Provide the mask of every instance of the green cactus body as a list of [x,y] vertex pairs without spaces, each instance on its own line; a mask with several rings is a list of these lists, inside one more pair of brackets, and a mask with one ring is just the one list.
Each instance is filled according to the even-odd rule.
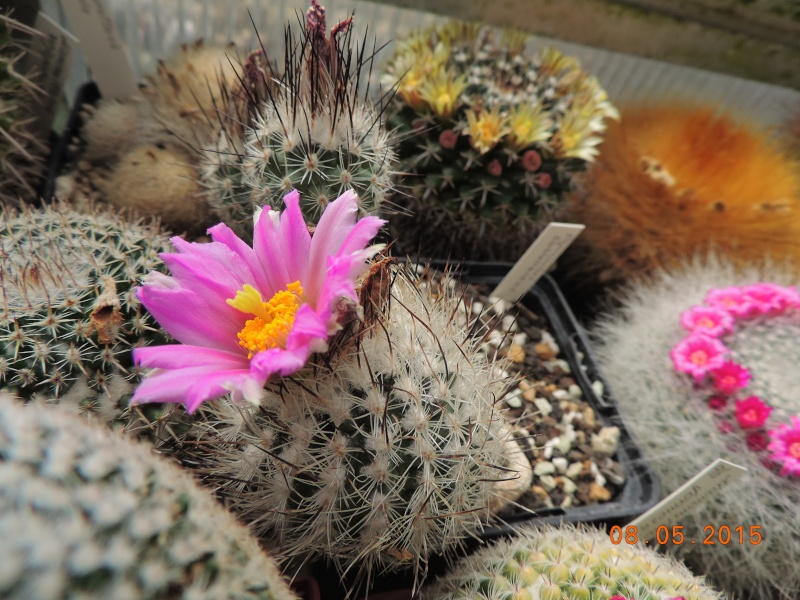
[[13,205],[20,203],[20,197],[28,201],[33,201],[36,193],[36,183],[40,180],[44,170],[44,161],[47,151],[46,143],[36,138],[28,129],[34,115],[30,109],[37,94],[42,93],[33,82],[21,73],[20,66],[26,54],[24,47],[12,39],[12,31],[19,30],[31,35],[38,34],[6,15],[0,14],[0,173],[0,201]]
[[619,595],[628,600],[669,600],[682,597],[686,600],[721,600],[722,596],[706,586],[681,563],[641,546],[611,543],[608,533],[602,530],[564,526],[560,528],[522,528],[515,537],[498,543],[464,559],[422,595],[425,600],[606,600]]
[[[392,190],[395,154],[383,121],[381,108],[373,106],[359,90],[359,79],[365,76],[371,62],[362,60],[365,47],[353,44],[350,32],[351,18],[337,25],[326,38],[324,9],[313,2],[299,41],[287,30],[287,59],[282,76],[277,76],[261,53],[253,53],[243,67],[248,94],[231,92],[232,97],[248,97],[251,106],[237,108],[236,114],[248,114],[248,123],[231,122],[222,131],[213,152],[207,152],[203,179],[210,207],[243,238],[252,237],[252,212],[259,207],[281,208],[283,196],[293,189],[299,190],[305,219],[315,224],[327,204],[350,188],[358,194],[362,214],[375,214]],[[269,81],[278,78],[258,94],[251,91],[260,82]]]
[[178,467],[153,454],[151,449],[83,422],[60,407],[22,404],[0,393],[0,554],[0,595],[9,600],[78,598],[103,600],[210,599],[251,600],[290,600],[294,598],[271,559],[264,555],[250,533]]
[[268,386],[260,407],[243,407],[220,401],[202,410],[183,446],[177,448],[185,464],[199,470],[233,510],[262,533],[278,542],[281,555],[290,559],[320,555],[333,561],[342,572],[350,569],[369,580],[377,571],[413,567],[418,578],[424,574],[429,555],[445,553],[486,522],[491,505],[501,494],[497,484],[519,477],[507,454],[508,427],[495,405],[508,383],[498,375],[501,369],[485,361],[467,323],[469,315],[461,298],[447,287],[434,297],[428,285],[401,271],[393,273],[389,297],[380,304],[380,317],[368,329],[332,351],[311,368]]
[[573,189],[575,177],[597,153],[606,119],[618,117],[595,78],[581,71],[578,61],[550,48],[533,57],[525,54],[526,34],[506,30],[501,36],[477,25],[454,22],[417,32],[399,44],[383,78],[398,89],[390,108],[389,124],[402,140],[398,145],[398,156],[402,169],[408,173],[409,205],[413,216],[399,217],[394,224],[402,242],[427,255],[516,260],[543,226],[559,212],[564,195]]
[[78,401],[82,410],[101,413],[109,422],[121,414],[120,397],[136,374],[132,369],[131,350],[133,346],[163,339],[150,316],[144,311],[135,295],[135,286],[147,272],[161,265],[158,252],[167,249],[168,239],[157,227],[125,222],[121,217],[102,213],[88,215],[75,212],[65,205],[54,205],[36,210],[0,209],[0,385],[27,397],[35,393],[62,398],[62,402]]

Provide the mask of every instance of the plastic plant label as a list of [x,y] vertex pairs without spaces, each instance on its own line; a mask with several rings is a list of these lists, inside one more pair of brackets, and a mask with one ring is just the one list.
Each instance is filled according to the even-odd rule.
[[62,0],[62,5],[73,31],[79,39],[86,62],[91,70],[93,78],[104,98],[122,100],[137,92],[137,82],[124,45],[115,27],[112,16],[104,0]]
[[549,224],[512,268],[492,293],[492,295],[512,303],[518,300],[533,287],[584,229],[585,225],[553,222]]
[[680,523],[683,518],[697,511],[700,506],[715,496],[723,489],[737,480],[747,472],[746,468],[722,459],[717,459],[655,506],[634,520],[628,525],[636,527],[639,539],[655,539],[658,527],[664,525],[669,528]]
[[79,45],[78,39],[40,11],[33,27],[43,35],[32,37],[30,56],[34,58],[35,71],[37,72],[36,83],[44,93],[37,96],[37,105],[34,129],[43,140],[48,138],[71,65],[75,49]]

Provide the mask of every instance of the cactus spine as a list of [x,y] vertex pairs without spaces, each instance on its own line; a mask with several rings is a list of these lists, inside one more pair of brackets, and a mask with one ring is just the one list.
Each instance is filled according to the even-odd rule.
[[294,598],[271,559],[263,554],[252,535],[178,467],[154,455],[150,448],[119,437],[68,414],[62,407],[22,405],[7,396],[0,395],[0,551],[4,563],[0,575],[0,595],[10,600],[75,598],[129,600],[165,600],[169,598],[214,598],[236,600],[290,600]]

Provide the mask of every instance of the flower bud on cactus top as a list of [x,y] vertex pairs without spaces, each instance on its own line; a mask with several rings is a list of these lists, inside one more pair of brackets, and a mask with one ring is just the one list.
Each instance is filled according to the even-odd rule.
[[0,393],[0,532],[0,595],[7,600],[80,598],[102,600],[166,600],[172,598],[207,598],[237,600],[294,600],[273,561],[264,554],[248,530],[240,524],[188,475],[176,466],[154,455],[151,449],[85,423],[65,411],[62,407],[21,405]]
[[217,215],[246,240],[252,237],[252,216],[254,209],[263,206],[278,208],[284,195],[294,188],[301,192],[303,213],[308,221],[316,223],[327,204],[348,189],[354,190],[359,198],[361,214],[375,214],[392,189],[394,154],[382,117],[382,107],[374,107],[359,89],[359,81],[366,80],[376,48],[368,49],[366,39],[360,44],[354,44],[352,38],[352,17],[326,31],[325,10],[313,0],[299,41],[290,28],[286,30],[286,58],[282,73],[277,75],[261,51],[251,54],[243,67],[243,88],[228,93],[235,100],[244,98],[247,106],[238,108],[235,113],[249,115],[245,126],[233,119],[227,120],[213,152],[208,152],[203,181],[208,189],[208,202]]
[[708,587],[682,564],[641,545],[612,544],[606,531],[570,526],[520,529],[514,538],[501,541],[460,561],[450,573],[444,576],[422,595],[425,600],[464,600],[468,599],[495,600],[681,600],[722,600],[723,596]]
[[504,481],[519,478],[517,465],[508,453],[509,429],[496,404],[509,382],[480,352],[462,296],[445,286],[435,288],[404,271],[378,265],[360,291],[365,323],[344,331],[328,354],[316,357],[307,368],[268,384],[260,406],[240,406],[222,400],[201,407],[189,433],[173,447],[187,467],[197,470],[243,520],[277,542],[282,556],[291,559],[320,555],[332,561],[341,572],[351,570],[367,580],[380,571],[412,567],[419,582],[431,555],[446,553],[483,525]]
[[31,35],[41,35],[6,15],[0,13],[0,174],[0,201],[13,205],[19,203],[21,195],[27,201],[35,200],[36,186],[44,172],[44,158],[47,152],[46,143],[27,130],[33,116],[31,109],[36,95],[42,93],[30,79],[21,72],[21,65],[26,54],[25,48],[12,38],[12,31],[19,30]]
[[593,333],[599,342],[598,361],[613,389],[628,426],[641,443],[647,459],[656,470],[666,493],[672,492],[719,457],[748,468],[745,475],[681,521],[687,542],[673,547],[694,569],[734,596],[762,600],[798,600],[800,596],[800,538],[796,533],[800,517],[800,378],[797,367],[800,360],[800,297],[795,286],[799,278],[788,269],[770,268],[735,270],[729,263],[714,258],[655,276],[652,280],[632,285],[623,298],[621,311],[599,319]]
[[157,253],[167,246],[167,238],[156,227],[124,222],[122,218],[109,214],[86,215],[74,212],[67,205],[53,205],[37,210],[0,209],[0,387],[12,387],[22,396],[39,393],[81,403],[81,410],[101,413],[104,420],[111,421],[121,414],[120,393],[124,392],[124,381],[133,379],[131,347],[164,338],[154,328],[155,323],[143,309],[133,292],[140,278],[161,263]]
[[556,213],[577,172],[595,157],[607,119],[618,117],[595,78],[581,71],[578,61],[550,48],[532,57],[525,52],[526,34],[507,30],[499,35],[476,24],[454,22],[417,32],[399,44],[386,70],[385,81],[398,87],[391,108],[390,124],[404,136],[397,150],[403,169],[409,173],[411,217],[398,218],[395,224],[403,242],[427,255],[516,260],[537,233]]

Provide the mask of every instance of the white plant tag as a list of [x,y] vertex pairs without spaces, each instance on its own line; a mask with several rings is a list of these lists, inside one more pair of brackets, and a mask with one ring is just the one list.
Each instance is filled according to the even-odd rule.
[[675,525],[679,525],[684,517],[697,511],[699,507],[726,487],[738,479],[747,472],[746,468],[722,459],[717,459],[655,506],[631,522],[628,526],[636,526],[639,540],[655,540],[658,527],[664,525],[670,530]]
[[492,293],[492,295],[512,303],[518,300],[533,287],[584,229],[585,225],[553,222],[549,224],[512,268]]
[[79,44],[78,39],[40,11],[33,27],[44,35],[32,37],[31,46],[32,65],[37,74],[36,83],[44,93],[37,96],[37,105],[34,129],[42,139],[47,139],[62,97],[63,91],[72,62],[75,49]]
[[104,0],[62,0],[62,4],[72,29],[79,39],[87,63],[103,97],[107,99],[124,99],[137,92],[137,82],[124,45],[117,31],[111,14]]

